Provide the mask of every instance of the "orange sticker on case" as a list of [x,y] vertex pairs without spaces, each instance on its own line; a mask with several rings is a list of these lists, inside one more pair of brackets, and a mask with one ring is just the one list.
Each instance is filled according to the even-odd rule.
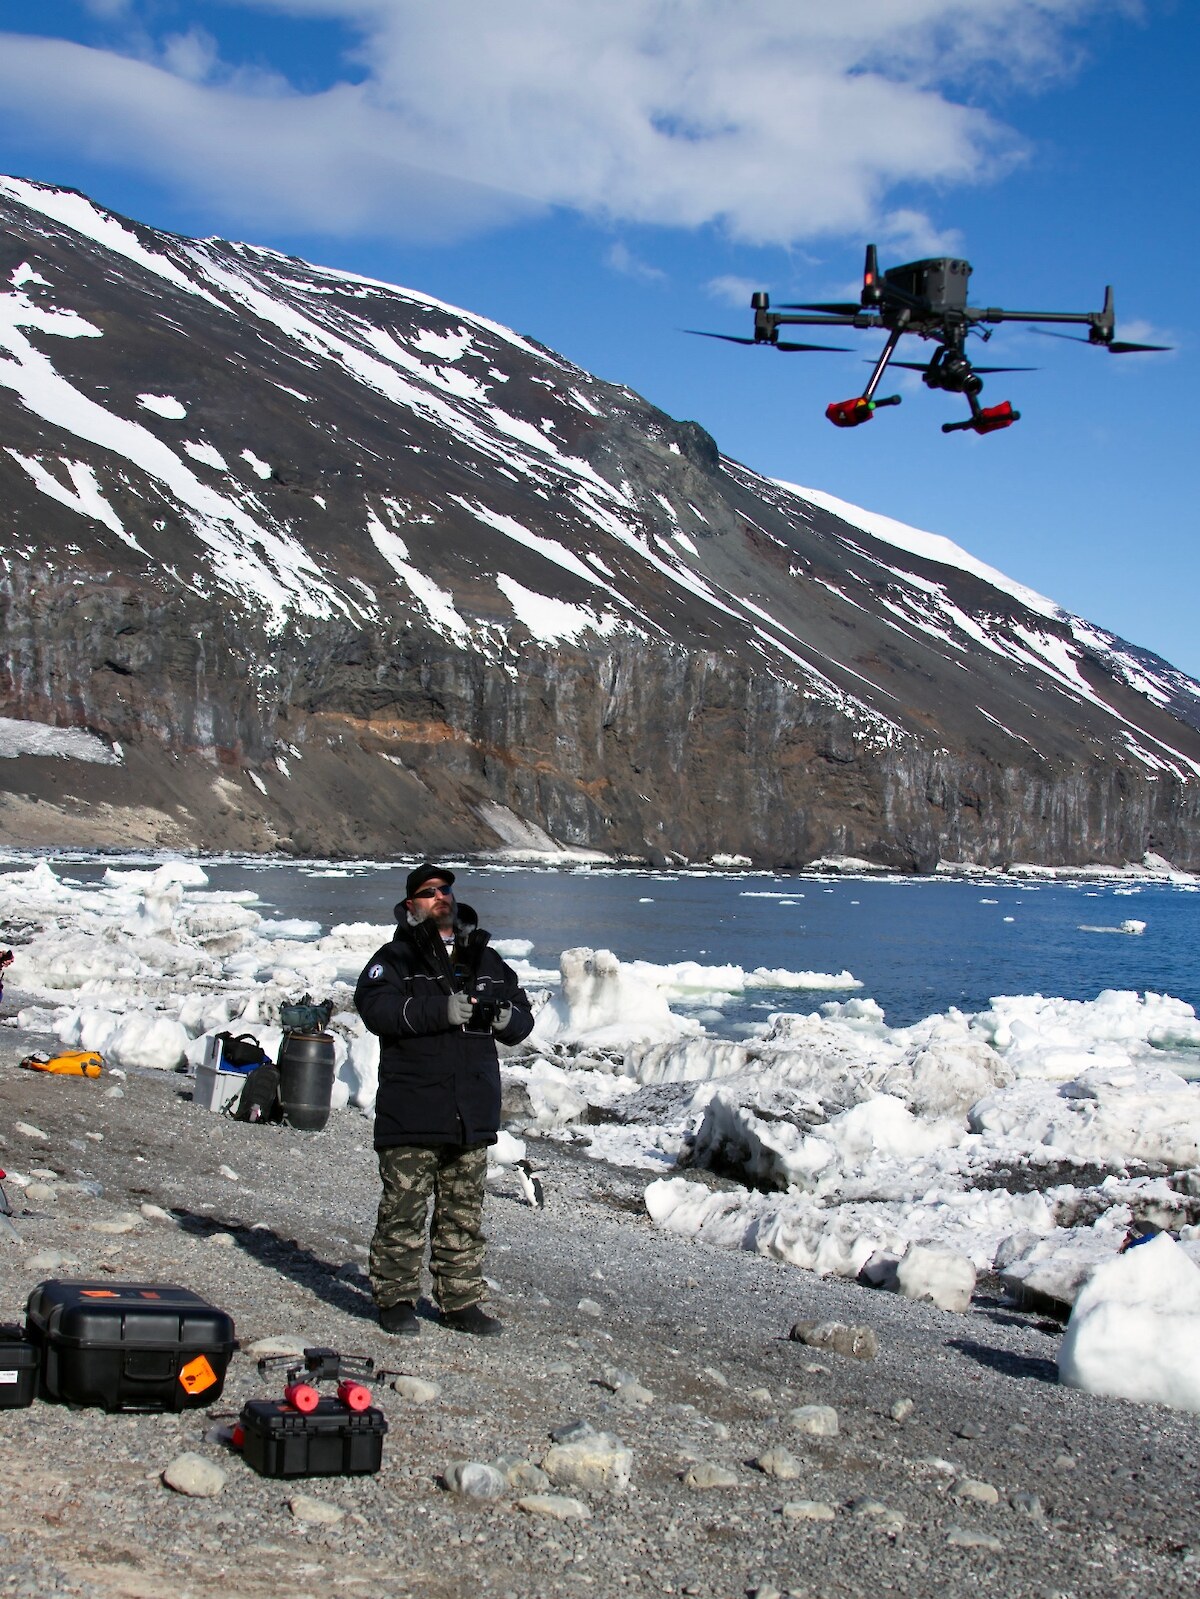
[[201,1393],[217,1383],[217,1376],[206,1356],[199,1355],[182,1367],[178,1380],[189,1394]]
[[120,1297],[118,1292],[111,1290],[92,1290],[84,1289],[80,1291],[81,1297],[97,1299],[116,1298]]

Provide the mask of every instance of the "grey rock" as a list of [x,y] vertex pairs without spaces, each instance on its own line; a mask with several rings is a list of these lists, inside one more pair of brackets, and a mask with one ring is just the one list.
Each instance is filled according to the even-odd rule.
[[961,1478],[951,1487],[951,1495],[957,1499],[970,1501],[982,1505],[996,1505],[999,1501],[999,1492],[993,1484],[971,1478]]
[[344,1519],[345,1513],[341,1508],[306,1494],[295,1494],[288,1501],[288,1507],[293,1517],[299,1522],[323,1525],[334,1525]]
[[483,1500],[495,1499],[503,1496],[509,1487],[505,1474],[492,1465],[474,1461],[455,1461],[443,1472],[443,1482],[448,1489],[462,1497]]
[[438,1383],[406,1374],[399,1374],[391,1384],[393,1390],[412,1403],[420,1405],[430,1403],[440,1397],[442,1390]]
[[188,1451],[178,1456],[162,1471],[163,1482],[178,1493],[191,1497],[214,1497],[222,1491],[227,1481],[227,1474],[219,1466],[197,1453]]
[[787,1423],[796,1430],[809,1436],[826,1437],[838,1436],[839,1422],[837,1412],[833,1407],[827,1405],[811,1404],[794,1408],[787,1413]]
[[995,1553],[1002,1553],[1003,1545],[1000,1539],[991,1534],[973,1529],[956,1526],[951,1526],[946,1529],[946,1541],[948,1545],[966,1549],[978,1549]]
[[552,1442],[558,1444],[570,1444],[586,1438],[595,1437],[595,1429],[585,1420],[577,1418],[551,1429],[549,1435]]
[[603,1307],[593,1299],[585,1297],[580,1299],[576,1308],[582,1313],[594,1317],[600,1317],[604,1315]]
[[684,1474],[683,1481],[685,1486],[694,1490],[703,1490],[736,1487],[739,1481],[737,1474],[731,1469],[715,1463],[702,1461],[694,1464]]
[[505,1474],[510,1488],[515,1492],[528,1495],[541,1495],[550,1487],[550,1479],[540,1467],[530,1461],[514,1462],[506,1467]]
[[787,1501],[782,1507],[782,1514],[787,1520],[825,1522],[834,1521],[836,1514],[834,1507],[824,1502],[812,1500]]
[[784,1447],[776,1446],[765,1451],[756,1458],[754,1463],[758,1469],[766,1475],[781,1480],[796,1480],[802,1475],[803,1469],[798,1459]]
[[632,1452],[624,1446],[618,1438],[605,1432],[597,1432],[571,1442],[553,1444],[540,1464],[554,1485],[606,1491],[622,1490],[629,1485],[633,1459]]
[[790,1339],[812,1348],[827,1349],[844,1356],[865,1360],[874,1359],[878,1353],[878,1340],[874,1330],[866,1326],[845,1324],[834,1321],[817,1322],[803,1321],[794,1324],[789,1333]]
[[1009,1502],[1013,1509],[1033,1520],[1040,1521],[1044,1519],[1045,1513],[1040,1497],[1035,1493],[1027,1491],[1020,1491],[1010,1496]]
[[915,1407],[913,1400],[907,1397],[903,1397],[895,1402],[891,1407],[889,1413],[891,1419],[898,1424],[903,1424],[913,1414]]
[[591,1512],[587,1505],[575,1498],[556,1494],[530,1494],[516,1501],[517,1508],[528,1514],[559,1520],[575,1520],[590,1519]]

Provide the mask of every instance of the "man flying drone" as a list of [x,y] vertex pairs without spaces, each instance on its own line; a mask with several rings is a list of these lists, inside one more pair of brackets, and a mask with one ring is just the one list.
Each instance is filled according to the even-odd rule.
[[[950,258],[925,259],[879,272],[875,244],[868,245],[860,302],[791,304],[773,312],[766,292],[754,292],[750,302],[755,315],[753,338],[689,330],[705,336],[748,345],[768,345],[787,353],[848,348],[780,340],[779,327],[787,325],[838,326],[887,329],[888,337],[862,395],[829,404],[825,415],[837,427],[850,429],[870,420],[878,408],[901,404],[901,395],[876,398],[878,386],[889,363],[920,372],[927,387],[965,395],[971,410],[968,419],[942,425],[943,433],[966,431],[984,434],[1007,428],[1021,418],[1008,400],[987,408],[979,404],[983,373],[1033,370],[1025,367],[974,366],[964,347],[969,333],[975,332],[986,342],[999,322],[1068,323],[1087,325],[1087,338],[1040,329],[1034,330],[1102,347],[1114,354],[1164,350],[1170,347],[1116,341],[1112,287],[1106,288],[1103,308],[1098,312],[1034,312],[968,306],[967,287],[972,268],[965,260]],[[937,348],[927,363],[893,360],[899,341],[906,333],[937,341]]]

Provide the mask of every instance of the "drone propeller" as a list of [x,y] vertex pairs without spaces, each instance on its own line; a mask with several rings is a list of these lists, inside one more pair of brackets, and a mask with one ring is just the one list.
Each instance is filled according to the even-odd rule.
[[[1005,372],[1019,372],[1036,371],[1041,369],[1029,367],[991,366],[980,366],[972,363],[971,368],[973,372],[983,374]],[[930,369],[928,364],[924,363],[892,360],[889,365],[897,366],[924,373]]]
[[[849,353],[849,347],[836,347],[814,344],[791,342],[780,340],[774,342],[773,347],[786,352],[835,351],[841,353]],[[756,344],[769,345],[770,341],[698,330],[682,330],[692,335],[708,337],[734,343],[752,346]]]
[[1060,333],[1045,329],[1032,329],[1043,336],[1055,337],[1069,341],[1094,345],[1099,342],[1111,353],[1160,352],[1171,351],[1173,347],[1152,345],[1123,341],[1113,341],[1109,342],[1093,340],[1089,338]]
[[802,310],[841,315],[853,315],[858,313],[863,309],[858,302],[827,302],[825,303],[788,303],[781,306],[781,309]]

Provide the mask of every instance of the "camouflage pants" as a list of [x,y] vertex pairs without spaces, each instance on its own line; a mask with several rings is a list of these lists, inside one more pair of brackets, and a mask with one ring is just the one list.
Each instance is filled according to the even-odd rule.
[[434,1197],[430,1230],[430,1266],[436,1301],[443,1311],[461,1310],[483,1299],[482,1264],[486,1240],[481,1227],[487,1159],[487,1146],[401,1146],[377,1151],[383,1188],[369,1262],[375,1300],[382,1308],[402,1300],[415,1301],[419,1295],[429,1197]]

